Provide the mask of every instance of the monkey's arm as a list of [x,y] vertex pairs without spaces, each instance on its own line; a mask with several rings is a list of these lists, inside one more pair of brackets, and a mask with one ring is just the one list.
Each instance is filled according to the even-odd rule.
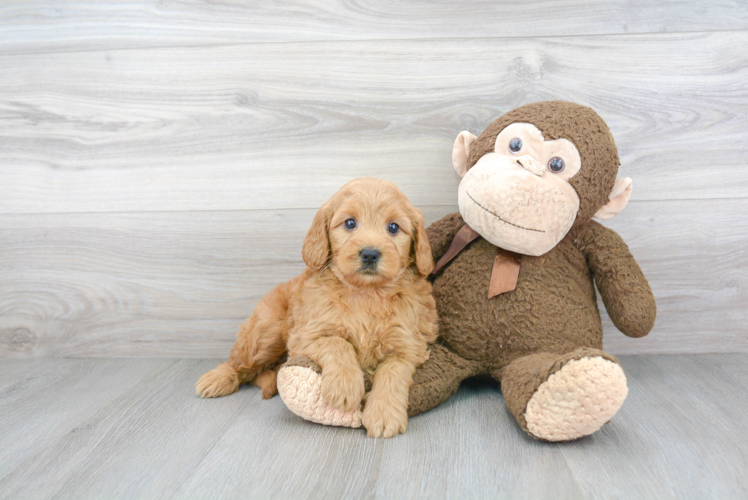
[[446,216],[431,224],[426,230],[428,238],[431,248],[434,261],[437,262],[447,251],[454,237],[458,231],[465,223],[459,213],[455,212]]
[[648,334],[653,327],[656,315],[656,304],[650,287],[643,273],[621,237],[615,232],[591,220],[577,237],[577,244],[586,256],[588,264],[594,274],[596,283],[610,317],[617,328],[626,335],[632,337],[642,337]]

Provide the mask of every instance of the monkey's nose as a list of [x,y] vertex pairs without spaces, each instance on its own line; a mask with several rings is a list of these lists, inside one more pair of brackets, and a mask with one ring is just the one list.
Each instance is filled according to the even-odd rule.
[[545,170],[542,164],[529,155],[524,155],[517,158],[517,163],[521,165],[524,169],[533,174],[538,176],[542,176],[544,174]]
[[360,258],[362,262],[365,266],[372,266],[376,264],[380,258],[381,254],[380,251],[375,248],[368,247],[360,250]]

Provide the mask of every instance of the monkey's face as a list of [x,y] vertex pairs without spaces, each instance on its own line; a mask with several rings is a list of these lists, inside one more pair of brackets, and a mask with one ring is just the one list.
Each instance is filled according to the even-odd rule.
[[502,130],[496,139],[494,151],[483,155],[474,166],[465,172],[458,191],[458,203],[460,212],[466,223],[490,242],[499,247],[522,254],[536,256],[544,254],[556,246],[572,227],[580,205],[579,197],[569,181],[581,168],[580,152],[568,139],[546,141],[538,128],[528,123],[512,123]]

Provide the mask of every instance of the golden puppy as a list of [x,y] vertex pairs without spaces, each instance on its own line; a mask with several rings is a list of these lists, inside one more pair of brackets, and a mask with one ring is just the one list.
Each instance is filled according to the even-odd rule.
[[365,391],[364,370],[372,377],[372,386],[363,411],[362,422],[372,437],[390,437],[406,430],[408,395],[415,369],[428,358],[428,345],[435,340],[437,327],[436,310],[430,283],[425,279],[434,267],[422,213],[411,205],[403,193],[391,182],[363,177],[347,183],[318,211],[304,241],[302,255],[308,268],[298,277],[275,288],[258,303],[252,315],[241,327],[228,361],[202,376],[196,384],[197,394],[206,397],[224,396],[235,392],[241,383],[250,382],[263,388],[263,398],[277,394],[276,373],[287,356],[307,356],[321,367],[321,395],[326,403],[345,412],[360,408]]

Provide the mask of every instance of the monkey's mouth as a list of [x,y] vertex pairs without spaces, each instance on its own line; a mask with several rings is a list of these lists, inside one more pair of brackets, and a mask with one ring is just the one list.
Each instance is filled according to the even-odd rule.
[[498,215],[491,211],[486,208],[474,199],[466,189],[465,192],[470,199],[479,207],[488,213],[500,220],[500,221],[510,225],[524,230],[536,232],[545,233],[545,231],[537,229],[529,228],[518,225],[504,219]]

